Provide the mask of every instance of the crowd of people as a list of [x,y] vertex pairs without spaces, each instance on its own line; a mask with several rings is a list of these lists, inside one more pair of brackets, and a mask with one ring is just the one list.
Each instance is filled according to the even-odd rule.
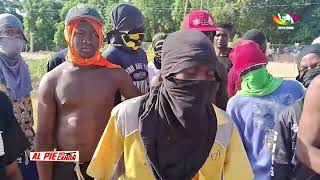
[[[139,9],[129,4],[120,4],[113,8],[110,14],[111,30],[104,36],[103,29],[105,21],[93,7],[81,4],[70,8],[66,16],[64,34],[67,45],[65,49],[55,53],[48,62],[46,74],[42,77],[38,90],[37,130],[32,129],[34,124],[31,97],[32,86],[30,73],[27,65],[21,55],[22,50],[28,42],[21,23],[17,17],[9,13],[0,14],[0,180],[86,180],[94,179],[179,180],[303,180],[320,180],[320,142],[318,138],[320,131],[320,104],[320,75],[320,41],[316,40],[300,52],[297,59],[298,75],[295,80],[286,80],[272,75],[267,71],[268,59],[265,54],[267,49],[267,38],[263,31],[256,29],[248,30],[232,49],[228,44],[234,32],[233,24],[225,21],[215,22],[214,18],[209,12],[202,10],[193,10],[184,16],[181,30],[169,33],[157,32],[152,39],[153,61],[148,62],[147,56],[141,45],[144,38],[144,17]],[[30,161],[30,152],[55,151],[79,151],[79,162],[62,162]],[[108,42],[106,50],[101,52],[104,42]]]

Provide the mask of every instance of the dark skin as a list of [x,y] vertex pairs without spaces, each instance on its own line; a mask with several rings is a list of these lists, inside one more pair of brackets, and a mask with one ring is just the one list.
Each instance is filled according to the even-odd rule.
[[[228,80],[228,73],[226,68],[218,59],[217,65],[217,67],[218,65],[216,74],[220,79],[218,92],[214,92],[218,94],[218,96],[212,96],[214,97],[212,101],[212,102],[220,108],[224,110],[226,110],[227,103],[229,99],[227,88]],[[213,32],[203,32],[213,43],[214,39],[216,33],[215,31]]]
[[89,24],[83,21],[82,20],[79,25],[75,32],[75,35],[73,40],[74,42],[74,47],[75,49],[81,57],[86,58],[90,58],[90,57],[94,56],[95,52],[99,49],[99,37],[96,32],[94,28]]
[[320,114],[320,107],[319,103],[320,99],[320,95],[319,91],[320,85],[320,77],[318,76],[313,80],[308,88],[304,102],[303,112],[301,117],[299,129],[298,134],[297,147],[296,152],[298,157],[300,161],[319,174],[320,174],[320,140],[319,136],[320,132],[320,120],[319,122]]
[[14,37],[23,39],[23,35],[21,31],[17,28],[11,27],[7,27],[0,31],[0,36]]
[[9,180],[21,180],[23,179],[21,173],[17,162],[16,161],[6,166],[6,175],[8,179]]
[[314,53],[311,53],[307,55],[302,58],[298,68],[299,74],[301,75],[305,73],[310,69],[317,68],[315,67],[320,67],[320,56]]
[[230,53],[230,48],[228,48],[228,43],[230,38],[230,34],[229,30],[223,28],[219,28],[219,29],[216,33],[214,37],[214,45],[217,56],[225,56]]
[[[56,149],[61,150],[75,150],[80,151],[80,162],[87,162],[91,160],[92,156],[110,116],[110,112],[114,106],[114,100],[115,94],[118,90],[122,95],[128,99],[141,95],[141,93],[134,85],[129,74],[122,69],[111,69],[103,67],[91,66],[81,67],[67,61],[62,64],[45,75],[42,79],[39,86],[38,111],[38,127],[36,137],[36,151],[48,151]],[[76,52],[84,58],[88,58],[94,55],[99,46],[98,36],[91,25],[84,21],[79,24],[73,40]],[[53,163],[49,162],[39,162],[37,164],[39,175],[41,180],[52,180]]]

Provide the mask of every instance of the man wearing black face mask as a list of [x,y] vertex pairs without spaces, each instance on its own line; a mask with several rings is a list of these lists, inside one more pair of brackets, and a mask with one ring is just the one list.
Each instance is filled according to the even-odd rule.
[[[122,176],[126,179],[188,180],[209,179],[217,180],[221,179],[232,180],[240,177],[245,180],[252,179],[252,172],[236,127],[229,118],[224,111],[211,104],[210,97],[216,95],[221,81],[217,71],[217,59],[211,42],[203,33],[193,30],[186,30],[173,33],[167,37],[163,47],[162,60],[160,75],[162,79],[148,94],[123,102],[114,108],[108,124],[104,132],[88,169],[87,173],[96,179],[117,179]],[[241,172],[238,171],[241,166]]]
[[152,44],[152,47],[154,54],[153,62],[149,62],[148,65],[148,70],[150,83],[150,87],[152,87],[155,83],[156,85],[157,80],[159,77],[158,73],[161,68],[161,58],[162,50],[165,39],[167,36],[167,34],[162,32],[158,33],[153,36]]
[[307,47],[303,49],[302,50],[299,55],[298,58],[298,67],[299,75],[295,78],[300,82],[307,88],[315,77],[320,74],[320,44],[314,44],[312,45]]
[[[111,31],[107,35],[107,39],[109,44],[110,44],[106,51],[102,54],[104,58],[108,59],[112,63],[120,66],[127,71],[130,75],[136,87],[144,94],[149,92],[149,84],[147,58],[145,51],[140,47],[144,36],[144,18],[140,10],[133,6],[128,4],[120,4],[112,10],[110,15],[112,27]],[[116,100],[116,104],[120,102],[120,94],[118,93]]]
[[[278,115],[277,127],[279,134],[277,140],[275,144],[276,150],[274,154],[274,164],[273,162],[274,173],[273,180],[296,180],[305,179],[316,180],[320,178],[320,176],[309,168],[298,161],[295,154],[296,145],[298,129],[303,107],[304,102],[304,98],[287,108],[281,112],[279,116]],[[311,82],[316,76],[320,75],[320,44],[314,44],[305,48],[299,53],[297,61],[298,68],[299,74],[296,79],[303,84],[305,88],[308,88]]]

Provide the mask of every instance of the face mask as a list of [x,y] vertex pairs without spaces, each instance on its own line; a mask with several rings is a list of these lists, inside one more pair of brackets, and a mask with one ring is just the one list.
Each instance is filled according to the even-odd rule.
[[219,82],[215,81],[199,80],[186,80],[176,79],[175,77],[171,77],[167,86],[168,91],[169,91],[173,98],[175,98],[176,106],[180,110],[181,114],[180,113],[180,118],[185,119],[197,119],[199,115],[205,115],[206,106],[211,103],[212,98],[217,92],[219,86]]
[[144,34],[142,33],[136,33],[134,34],[121,34],[121,38],[124,44],[128,47],[134,50],[135,50],[139,49],[142,43],[142,41],[144,38]]
[[298,76],[296,79],[300,82],[301,82],[307,89],[313,79],[319,75],[320,75],[320,67],[318,67],[316,68],[310,69],[306,72],[303,74]]
[[0,52],[4,54],[9,57],[13,58],[20,54],[22,51],[24,45],[24,41],[20,38],[12,37],[0,37]]
[[161,57],[159,56],[155,56],[154,59],[154,64],[156,68],[160,70],[161,68]]

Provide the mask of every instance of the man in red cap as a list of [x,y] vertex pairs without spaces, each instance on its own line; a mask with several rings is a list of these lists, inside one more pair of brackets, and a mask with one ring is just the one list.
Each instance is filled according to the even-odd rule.
[[194,10],[187,14],[184,18],[182,26],[182,29],[194,29],[203,32],[211,41],[213,37],[218,29],[218,28],[214,23],[214,21],[213,17],[209,12],[201,10]]
[[121,92],[126,98],[131,98],[141,94],[134,85],[128,73],[118,66],[111,63],[100,55],[100,49],[104,40],[102,30],[103,22],[100,16],[96,10],[90,7],[82,5],[78,5],[70,9],[66,17],[65,24],[65,38],[68,45],[67,60],[44,76],[41,81],[39,87],[38,110],[38,125],[36,137],[36,151],[51,151],[55,149],[63,151],[79,151],[80,162],[75,164],[68,162],[37,162],[39,174],[41,180],[62,180],[91,179],[85,172],[104,129],[108,122],[112,108],[114,107],[114,98],[117,91]]
[[242,139],[254,173],[254,180],[270,180],[273,172],[271,167],[272,163],[272,154],[274,154],[274,142],[277,138],[279,132],[276,131],[275,126],[278,114],[287,106],[302,98],[304,94],[304,89],[301,84],[296,81],[288,80],[283,80],[279,78],[276,78],[269,74],[266,68],[268,62],[267,59],[260,49],[258,44],[250,40],[241,40],[233,49],[230,54],[230,59],[234,62],[233,67],[235,71],[240,72],[240,76],[242,77],[241,90],[229,100],[227,107],[227,112],[232,118],[237,126]]
[[[187,14],[184,18],[182,25],[182,29],[192,29],[200,31],[203,33],[212,41],[215,34],[218,29],[214,22],[214,18],[213,17],[209,12],[201,10],[194,10]],[[227,72],[225,68],[222,64],[218,62],[219,67],[217,72],[221,78],[221,81],[219,87],[219,91],[218,93],[219,95],[214,102],[217,106],[224,110],[226,109],[226,105],[228,101],[227,86]]]

